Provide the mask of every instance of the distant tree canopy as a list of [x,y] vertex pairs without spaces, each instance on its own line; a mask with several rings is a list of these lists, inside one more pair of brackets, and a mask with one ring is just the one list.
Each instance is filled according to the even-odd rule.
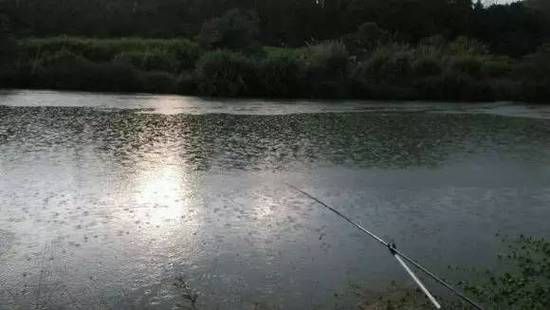
[[548,17],[544,16],[543,10],[535,9],[543,1],[536,0],[526,4],[520,3],[513,3],[509,5],[504,5],[492,6],[482,10],[475,10],[475,17],[474,28],[471,35],[489,44],[495,53],[507,54],[513,56],[519,56],[536,50],[545,40],[549,39],[550,30]]
[[[265,45],[282,46],[302,46],[309,42],[343,38],[346,34],[355,33],[361,25],[375,25],[401,41],[415,43],[424,38],[439,35],[450,40],[460,36],[470,36],[486,42],[493,51],[514,56],[519,56],[536,50],[539,45],[550,37],[550,2],[546,0],[529,0],[508,5],[497,5],[486,7],[471,0],[86,0],[3,0],[0,4],[0,12],[4,11],[11,19],[16,36],[48,36],[62,34],[101,37],[128,36],[155,37],[198,37],[202,43],[210,47],[234,47],[241,44],[247,45],[257,40]],[[361,34],[372,29],[362,27]]]
[[9,18],[5,15],[0,14],[0,66],[2,66],[11,60],[16,52],[16,41],[12,38],[10,30],[10,25]]
[[541,12],[547,16],[550,16],[550,2],[546,0],[525,0],[526,5],[529,7],[531,7],[541,11]]
[[212,19],[205,22],[202,27],[199,37],[199,41],[204,48],[220,48],[241,49],[249,47],[255,44],[259,30],[258,25],[259,21],[255,12],[249,11],[244,12],[239,9],[233,9],[228,11],[221,17]]

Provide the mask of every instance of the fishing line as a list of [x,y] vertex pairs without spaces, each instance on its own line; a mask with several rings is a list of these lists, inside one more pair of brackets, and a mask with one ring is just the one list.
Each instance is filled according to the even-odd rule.
[[441,278],[409,256],[405,254],[396,248],[395,244],[387,242],[375,234],[371,232],[342,213],[312,195],[289,183],[284,183],[289,187],[306,196],[332,212],[375,240],[387,248],[394,257],[416,283],[437,309],[441,309],[441,306],[429,291],[425,287],[403,260],[404,260],[411,264],[426,274],[434,280],[449,290],[457,296],[475,308],[480,310],[484,310],[480,305],[468,297]]

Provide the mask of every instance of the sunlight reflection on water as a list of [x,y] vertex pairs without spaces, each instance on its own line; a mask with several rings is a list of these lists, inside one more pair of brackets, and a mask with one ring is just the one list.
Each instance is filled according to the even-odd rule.
[[351,282],[370,289],[382,289],[387,282],[407,279],[379,247],[284,185],[287,181],[310,191],[442,272],[448,264],[493,266],[498,243],[494,233],[501,231],[550,236],[546,220],[550,215],[550,125],[544,108],[498,104],[470,105],[419,103],[408,105],[381,103],[282,102],[205,100],[191,97],[13,91],[0,97],[0,309],[3,305],[114,309],[154,307],[167,310],[184,301],[173,285],[176,278],[183,277],[199,294],[198,309],[248,308],[333,309],[335,304],[354,306],[354,296],[345,296]]

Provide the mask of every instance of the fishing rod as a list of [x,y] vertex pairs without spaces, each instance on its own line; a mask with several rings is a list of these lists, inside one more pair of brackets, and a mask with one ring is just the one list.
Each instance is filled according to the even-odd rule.
[[343,219],[387,248],[393,256],[409,275],[433,304],[436,309],[441,309],[441,305],[418,278],[405,262],[408,262],[426,274],[430,277],[476,309],[483,310],[483,308],[477,303],[452,286],[444,280],[416,261],[416,260],[405,254],[396,248],[395,244],[387,242],[380,237],[361,226],[339,211],[325,203],[319,199],[295,186],[286,182],[286,185],[311,199]]

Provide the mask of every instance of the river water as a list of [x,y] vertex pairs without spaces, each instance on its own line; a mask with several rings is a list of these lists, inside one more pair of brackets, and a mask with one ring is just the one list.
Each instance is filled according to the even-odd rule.
[[349,291],[382,291],[391,281],[411,285],[407,277],[384,248],[355,231],[352,227],[284,184],[291,183],[322,199],[379,234],[444,276],[452,278],[447,265],[498,268],[495,257],[502,246],[498,234],[550,237],[550,107],[505,103],[480,104],[367,102],[226,100],[171,96],[103,94],[37,91],[4,91],[0,93],[0,308],[69,309],[190,309],[194,298],[196,309],[350,309],[361,299]]

